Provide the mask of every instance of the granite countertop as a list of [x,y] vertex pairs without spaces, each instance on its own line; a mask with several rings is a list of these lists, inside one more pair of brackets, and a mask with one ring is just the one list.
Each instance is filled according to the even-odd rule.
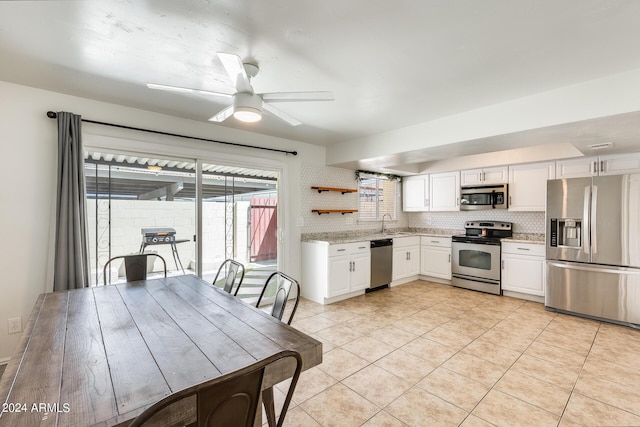
[[390,229],[383,233],[379,231],[370,230],[354,232],[315,233],[305,234],[301,235],[301,242],[327,243],[332,244],[349,243],[374,240],[389,238],[396,238],[416,236],[441,237],[450,237],[456,234],[464,234],[464,231],[459,230],[429,229]]
[[502,241],[507,242],[518,243],[522,243],[539,244],[544,245],[546,242],[544,234],[532,233],[516,233],[510,238],[503,238]]
[[[397,238],[415,236],[440,237],[449,237],[464,234],[464,230],[436,229],[409,228],[407,229],[391,229],[384,233],[378,231],[370,230],[350,232],[315,233],[303,234],[301,238],[301,242],[308,242],[337,244],[358,242],[389,238]],[[545,235],[536,233],[516,233],[510,238],[505,238],[501,241],[517,243],[545,244]]]

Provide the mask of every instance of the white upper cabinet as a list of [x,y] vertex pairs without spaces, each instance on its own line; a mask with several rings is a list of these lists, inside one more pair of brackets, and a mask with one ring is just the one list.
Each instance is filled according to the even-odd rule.
[[512,166],[509,167],[509,205],[508,209],[512,211],[545,211],[546,205],[546,180],[555,178],[555,171],[556,167],[555,162],[543,162]]
[[430,211],[460,211],[460,174],[459,170],[454,172],[451,172],[435,174],[430,174]]
[[565,160],[558,160],[556,163],[556,177],[559,179],[567,178],[584,177],[595,176],[599,173],[595,167],[598,163],[598,157],[586,157],[582,158]]
[[462,186],[471,185],[482,185],[503,184],[508,182],[508,166],[502,166],[500,167],[466,170],[461,171],[460,181]]
[[636,173],[640,172],[640,153],[632,153],[621,155],[611,155],[596,157],[585,157],[576,159],[560,160],[556,161],[556,178],[568,178],[613,175],[628,173]]
[[429,175],[418,175],[416,176],[404,177],[402,182],[403,192],[403,211],[408,212],[425,211],[429,211]]

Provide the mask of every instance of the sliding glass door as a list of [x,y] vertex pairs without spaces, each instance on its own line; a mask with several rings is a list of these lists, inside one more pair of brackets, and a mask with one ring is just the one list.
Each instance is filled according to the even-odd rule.
[[[247,272],[243,292],[245,297],[253,297],[266,278],[278,265],[277,214],[278,172],[218,165],[191,159],[164,158],[152,155],[100,152],[93,150],[85,153],[85,172],[87,187],[92,285],[101,285],[103,281],[103,268],[107,260],[114,256],[154,252],[165,258],[170,274],[200,274],[205,280],[212,281],[221,263],[229,257],[245,264]],[[117,263],[107,270],[109,282],[124,281],[124,267]],[[160,274],[161,262],[157,261],[147,269],[150,278]],[[202,217],[197,222],[197,211]]]

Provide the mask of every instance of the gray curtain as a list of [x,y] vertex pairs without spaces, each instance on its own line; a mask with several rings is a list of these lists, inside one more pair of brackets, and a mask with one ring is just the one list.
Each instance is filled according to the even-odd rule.
[[54,291],[59,291],[86,287],[90,286],[88,265],[89,259],[87,232],[86,189],[84,175],[84,158],[81,137],[81,116],[66,112],[57,112],[58,134],[58,168],[57,191],[56,226],[54,270]]

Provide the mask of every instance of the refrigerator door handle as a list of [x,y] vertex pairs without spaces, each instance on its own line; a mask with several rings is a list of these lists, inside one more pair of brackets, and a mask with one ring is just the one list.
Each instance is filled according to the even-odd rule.
[[590,253],[591,244],[590,239],[590,230],[589,217],[590,213],[589,209],[590,203],[590,186],[586,186],[584,189],[584,196],[583,219],[582,231],[583,233],[583,247],[586,254]]
[[591,235],[592,253],[597,253],[597,209],[598,191],[598,187],[594,184],[592,189],[591,212],[591,223],[592,231]]
[[547,261],[547,266],[550,266],[564,269],[573,270],[577,270],[591,272],[596,272],[612,274],[618,274],[622,273],[635,276],[636,275],[640,275],[640,270],[633,268],[626,268],[622,267],[614,268],[607,268],[600,265],[594,264],[586,264],[573,262],[553,261]]

